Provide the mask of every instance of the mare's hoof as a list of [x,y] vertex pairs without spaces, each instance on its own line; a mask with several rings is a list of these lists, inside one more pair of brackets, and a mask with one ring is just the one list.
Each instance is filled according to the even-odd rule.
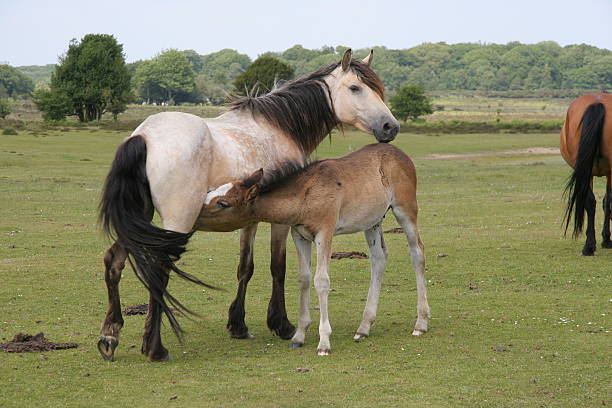
[[418,329],[414,329],[412,333],[413,336],[420,336],[426,333],[425,331]]
[[167,353],[161,357],[157,357],[149,356],[149,360],[152,362],[162,362],[171,361],[174,359]]
[[359,341],[361,340],[369,337],[369,335],[367,334],[361,333],[357,333],[354,335],[354,339],[355,341]]
[[285,325],[279,329],[277,329],[273,330],[275,334],[279,337],[284,340],[289,340],[295,335],[296,329],[294,326],[287,322],[287,325]]
[[330,349],[318,349],[317,351],[317,355],[321,356],[325,356],[330,355],[331,351]]
[[108,361],[114,361],[114,351],[118,345],[118,339],[112,336],[101,336],[97,344],[98,349],[102,357],[103,358]]
[[244,333],[246,334],[237,335],[233,335],[232,333],[231,337],[235,339],[253,339],[256,337],[248,332]]
[[603,249],[608,249],[612,248],[612,241],[603,241],[601,245]]
[[594,256],[595,251],[587,251],[583,250],[580,255],[583,256]]
[[301,348],[304,344],[305,343],[297,342],[292,342],[289,344],[289,348],[293,349],[297,348]]

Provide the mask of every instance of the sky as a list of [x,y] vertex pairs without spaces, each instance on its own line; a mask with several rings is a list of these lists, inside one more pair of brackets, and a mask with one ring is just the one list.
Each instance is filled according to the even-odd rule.
[[0,0],[0,62],[16,66],[54,64],[66,50],[71,39],[80,39],[88,33],[113,34],[123,46],[127,62],[151,58],[164,49],[192,49],[203,55],[226,48],[235,49],[254,58],[265,51],[282,51],[296,44],[309,48],[319,48],[325,45],[344,45],[356,49],[379,45],[395,49],[409,48],[427,42],[445,42],[451,44],[462,42],[505,43],[516,40],[528,44],[551,40],[563,45],[585,43],[612,51],[612,0],[432,0],[428,1],[396,0],[361,1],[355,0],[312,0],[296,2],[289,0],[214,1],[200,0],[123,0],[85,1],[59,0]]

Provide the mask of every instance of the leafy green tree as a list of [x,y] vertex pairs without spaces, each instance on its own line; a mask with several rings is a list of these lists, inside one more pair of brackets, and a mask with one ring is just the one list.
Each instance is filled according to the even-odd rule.
[[294,74],[294,70],[287,64],[275,58],[268,56],[263,56],[254,61],[247,69],[235,78],[234,83],[237,93],[244,94],[251,92],[257,86],[261,86],[265,92],[272,90],[278,81],[291,79]]
[[395,116],[406,121],[411,120],[415,120],[419,117],[425,114],[431,114],[433,111],[431,100],[427,97],[423,88],[419,86],[405,86],[397,90],[396,94],[390,98],[389,102],[391,106],[392,111]]
[[5,119],[11,112],[10,106],[8,102],[9,101],[3,100],[5,99],[0,99],[0,119]]
[[30,78],[17,69],[3,63],[0,67],[0,86],[1,92],[0,96],[8,97],[12,97],[14,98],[23,95],[29,95],[34,89],[34,83]]
[[174,101],[179,102],[187,100],[195,87],[195,73],[189,60],[183,53],[175,49],[169,49],[161,53],[151,60],[144,61],[136,68],[135,77],[134,79],[140,96],[143,100],[160,102],[165,101],[170,103]]
[[[76,115],[81,122],[100,120],[102,116],[112,104],[129,100],[130,96],[130,77],[126,66],[122,47],[112,35],[102,34],[88,34],[80,41],[72,40],[65,55],[60,58],[60,62],[51,78],[50,89],[47,93],[43,91],[36,96],[35,101],[45,116],[51,119],[59,119],[65,105],[66,99],[70,101],[70,110],[66,115]],[[47,113],[44,109],[51,109]]]

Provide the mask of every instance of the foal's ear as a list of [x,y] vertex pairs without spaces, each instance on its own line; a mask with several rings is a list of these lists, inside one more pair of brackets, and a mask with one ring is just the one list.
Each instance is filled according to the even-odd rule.
[[255,185],[260,181],[263,176],[263,169],[261,168],[257,170],[248,177],[242,181],[242,186],[245,188],[249,188],[254,185]]
[[345,73],[349,68],[352,57],[352,52],[351,48],[348,48],[344,53],[341,62],[342,69]]
[[373,58],[373,49],[371,49],[369,54],[362,60],[363,63],[369,66],[371,66]]

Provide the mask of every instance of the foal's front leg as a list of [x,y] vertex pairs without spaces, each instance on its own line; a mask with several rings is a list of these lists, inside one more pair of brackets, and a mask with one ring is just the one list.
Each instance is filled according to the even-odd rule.
[[295,244],[297,251],[299,266],[300,302],[300,309],[297,329],[291,340],[290,347],[295,348],[303,346],[305,339],[306,332],[309,327],[311,322],[310,313],[310,295],[311,263],[311,241],[305,239],[294,229],[291,230],[293,240]]
[[320,339],[317,350],[317,355],[329,355],[331,351],[330,336],[332,331],[328,316],[328,296],[330,288],[330,280],[328,270],[331,254],[331,247],[333,232],[320,232],[315,238],[315,242],[317,246],[317,267],[314,281],[314,285],[318,295],[320,310],[320,316],[319,331]]
[[385,266],[387,258],[387,251],[384,242],[382,230],[379,224],[365,231],[366,240],[369,247],[371,266],[371,280],[366,305],[363,314],[362,321],[354,337],[355,341],[369,336],[370,329],[376,317],[379,298],[381,286],[384,275]]

